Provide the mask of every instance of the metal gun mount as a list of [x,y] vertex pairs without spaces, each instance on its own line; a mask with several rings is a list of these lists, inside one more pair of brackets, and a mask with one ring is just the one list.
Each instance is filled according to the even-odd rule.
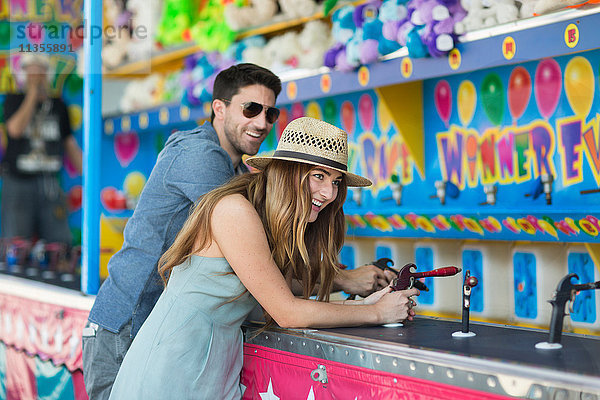
[[571,282],[572,278],[580,279],[577,274],[571,273],[562,278],[559,282],[553,298],[549,302],[552,306],[552,315],[549,330],[549,338],[548,342],[541,342],[534,345],[538,349],[559,349],[563,347],[560,343],[562,332],[565,313],[565,307],[567,302],[571,302],[571,310],[575,296],[579,291],[586,290],[596,289],[600,288],[600,281],[592,282],[584,284],[574,284]]
[[426,277],[433,277],[452,276],[458,274],[463,269],[452,266],[444,267],[429,271],[419,272],[413,272],[412,269],[416,270],[417,266],[412,263],[407,263],[398,273],[398,277],[393,281],[391,286],[393,290],[405,290],[414,287],[420,288],[417,283],[419,278]]

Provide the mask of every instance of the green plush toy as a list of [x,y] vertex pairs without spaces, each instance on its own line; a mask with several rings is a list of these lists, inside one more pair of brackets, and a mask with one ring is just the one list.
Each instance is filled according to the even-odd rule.
[[184,32],[193,24],[197,7],[197,0],[164,0],[162,17],[157,30],[156,40],[164,46],[170,46],[184,42],[183,36]]
[[224,14],[224,6],[221,0],[207,0],[200,12],[198,18],[190,29],[191,37],[198,46],[203,50],[208,52],[213,51],[217,51],[224,52],[231,44],[235,39],[236,33],[228,27],[225,21]]

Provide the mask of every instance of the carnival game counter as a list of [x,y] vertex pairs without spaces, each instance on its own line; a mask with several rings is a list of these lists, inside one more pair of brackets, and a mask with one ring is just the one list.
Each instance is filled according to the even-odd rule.
[[271,329],[255,335],[258,324],[244,326],[246,339],[243,384],[247,387],[245,398],[376,399],[499,399],[510,398],[578,400],[600,399],[600,339],[591,336],[563,334],[562,340],[563,348],[559,350],[537,350],[535,343],[548,341],[548,331],[479,323],[472,323],[470,331],[477,333],[474,337],[453,338],[452,333],[461,330],[461,322],[428,317],[418,317],[412,322],[407,322],[401,327],[373,327],[308,330]]
[[81,355],[81,334],[84,327],[95,296],[85,296],[81,292],[23,278],[0,274],[0,380],[5,392],[0,394],[0,398],[9,400],[48,399],[68,399],[83,400],[87,399],[83,383]]

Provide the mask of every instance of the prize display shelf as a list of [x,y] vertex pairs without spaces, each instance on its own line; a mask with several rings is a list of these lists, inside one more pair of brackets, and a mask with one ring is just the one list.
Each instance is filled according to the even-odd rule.
[[[184,58],[203,50],[200,46],[193,44],[186,44],[163,50],[148,60],[136,61],[124,64],[109,70],[105,73],[105,77],[123,79],[145,76],[151,73],[164,73],[182,69],[184,64]],[[246,29],[239,31],[236,36],[236,40],[240,40],[251,36],[262,35],[268,37],[290,30],[297,29],[306,23],[311,21],[318,20],[330,21],[331,12],[326,16],[322,9],[315,14],[308,16],[290,19],[281,14],[277,15],[267,24]],[[344,0],[335,9],[348,5],[357,5],[365,2],[367,0]]]
[[[278,104],[283,105],[325,97],[333,96],[371,89],[377,90],[384,100],[388,96],[393,96],[395,91],[384,89],[411,82],[417,82],[427,79],[469,72],[481,69],[520,63],[600,48],[600,38],[597,33],[597,27],[600,23],[600,7],[571,9],[467,33],[462,36],[457,46],[447,57],[410,59],[406,47],[382,58],[379,62],[363,66],[352,72],[340,72],[324,67],[314,70],[296,70],[281,74],[283,89],[278,99]],[[104,117],[104,133],[110,135],[116,132],[134,130],[141,132],[178,125],[186,121],[207,118],[210,114],[210,102],[198,107],[189,108],[178,103],[171,103],[132,113]]]

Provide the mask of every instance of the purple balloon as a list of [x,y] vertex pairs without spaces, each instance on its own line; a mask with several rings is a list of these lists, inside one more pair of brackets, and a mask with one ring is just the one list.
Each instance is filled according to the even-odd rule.
[[534,84],[534,93],[539,112],[544,118],[548,119],[555,111],[559,101],[562,88],[562,73],[559,64],[553,59],[545,59],[539,63],[535,73]]

